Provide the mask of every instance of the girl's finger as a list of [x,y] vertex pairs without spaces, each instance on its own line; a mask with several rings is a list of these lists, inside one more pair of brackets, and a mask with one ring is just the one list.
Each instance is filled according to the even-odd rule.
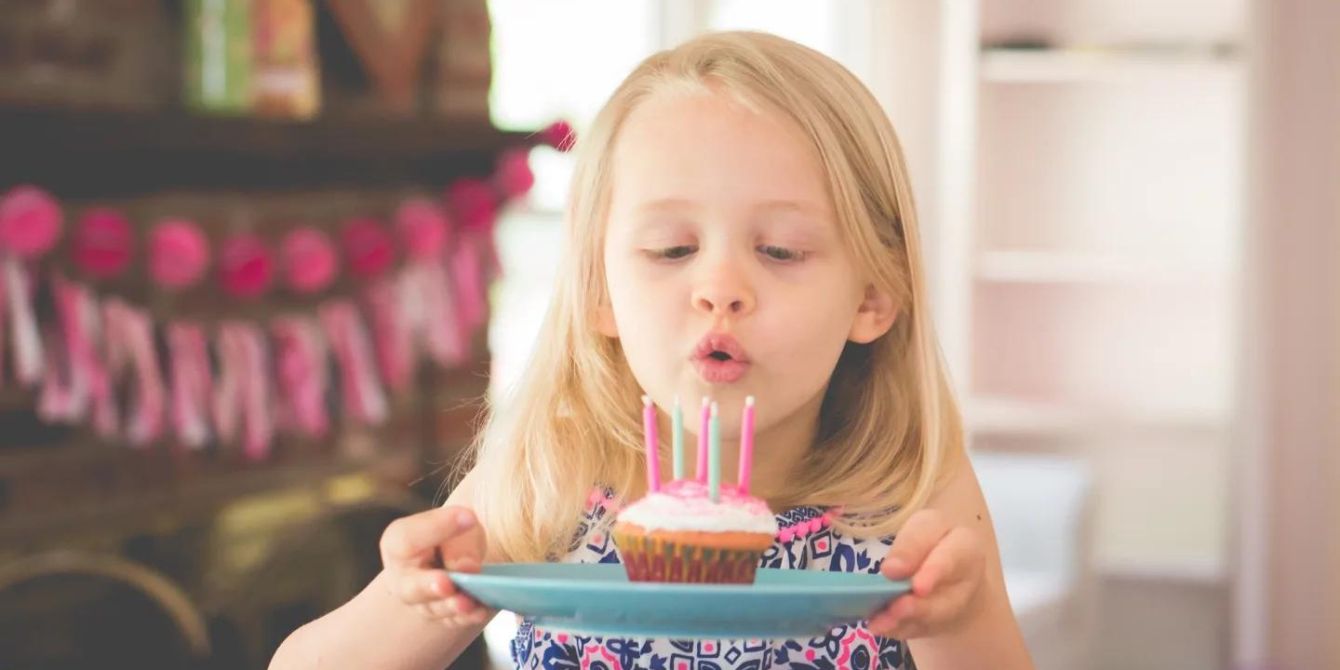
[[867,628],[871,634],[882,637],[893,637],[892,632],[894,621],[889,615],[882,612],[871,617],[867,622]]
[[482,563],[473,556],[463,556],[448,558],[444,556],[444,567],[449,571],[455,572],[478,573],[482,570]]
[[458,613],[455,606],[452,602],[453,598],[444,598],[433,601],[425,605],[430,613],[431,618],[447,620],[456,617]]
[[901,639],[924,636],[930,632],[940,633],[948,630],[961,619],[970,606],[977,585],[966,580],[958,579],[935,585],[934,592],[924,596],[916,595],[904,596],[876,618],[887,618],[894,637]]
[[883,611],[871,616],[867,622],[867,628],[871,634],[882,637],[893,637],[893,630],[896,620],[885,612]]
[[397,586],[395,595],[403,602],[414,605],[438,600],[455,595],[457,591],[446,573],[441,570],[424,570],[402,569],[396,571],[394,578]]
[[938,542],[924,560],[911,579],[912,592],[918,596],[924,597],[934,592],[938,587],[964,580],[974,574],[974,570],[979,572],[982,565],[982,551],[974,533],[967,528],[959,527],[951,530]]
[[459,627],[484,624],[496,613],[464,595],[458,595],[438,601],[429,606],[433,614],[433,618],[439,620],[449,627]]
[[913,615],[917,607],[918,597],[912,594],[908,594],[898,598],[877,616],[886,617],[895,621],[901,620]]
[[480,626],[487,623],[492,617],[494,613],[488,610],[482,608],[465,615],[454,616],[442,620],[449,627],[455,628],[471,626]]
[[916,597],[910,593],[900,596],[891,603],[871,615],[867,622],[868,628],[876,635],[889,636],[897,622],[906,615],[911,605],[908,601]]
[[448,599],[449,604],[456,615],[468,615],[483,607],[471,598],[463,594],[458,594]]
[[426,604],[436,618],[466,618],[484,609],[482,605],[465,595],[458,593],[449,597],[439,599]]
[[883,636],[901,639],[907,639],[918,635],[913,635],[923,629],[921,618],[926,604],[912,594],[900,598],[888,608],[871,619],[873,628],[877,626]]
[[919,621],[915,620],[907,620],[896,624],[890,637],[901,640],[912,640],[927,637],[928,633],[927,627]]
[[881,566],[881,573],[891,579],[906,579],[915,573],[939,541],[949,532],[950,528],[943,516],[938,511],[931,509],[923,509],[913,514],[896,534],[892,545]]
[[470,572],[478,572],[486,553],[486,538],[483,528],[477,521],[473,512],[464,508],[457,508],[458,511],[454,514],[459,532],[452,537],[450,542],[443,543],[439,546],[441,561],[448,570]]
[[410,565],[423,566],[433,559],[439,546],[476,525],[473,513],[463,507],[441,507],[394,520],[388,525],[381,538],[380,548],[384,565]]

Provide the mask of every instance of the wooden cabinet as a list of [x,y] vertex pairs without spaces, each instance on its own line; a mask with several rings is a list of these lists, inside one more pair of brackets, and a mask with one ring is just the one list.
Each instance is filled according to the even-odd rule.
[[[488,385],[487,325],[473,331],[473,355],[456,369],[421,366],[410,392],[391,398],[388,421],[377,427],[355,427],[333,416],[337,429],[329,440],[277,439],[271,457],[251,463],[226,449],[177,450],[161,441],[140,449],[94,437],[92,429],[43,426],[32,414],[35,397],[6,381],[0,392],[0,631],[0,666],[107,664],[146,667],[264,668],[278,643],[292,630],[354,596],[381,567],[376,543],[387,521],[437,503],[455,460],[469,443]],[[197,219],[208,236],[216,239],[244,224],[263,232],[272,219],[292,216],[312,225],[336,225],[351,216],[382,213],[409,194],[436,194],[457,177],[490,177],[502,151],[535,143],[529,133],[500,131],[488,121],[477,71],[455,104],[468,107],[469,114],[421,110],[390,116],[367,103],[350,113],[335,87],[318,117],[307,121],[191,115],[171,99],[172,87],[128,94],[141,105],[84,104],[53,84],[39,97],[0,80],[0,192],[20,183],[37,183],[73,209],[98,203],[122,207],[137,226],[174,208]],[[140,277],[97,288],[149,308],[157,317],[266,318],[289,309],[314,313],[318,301],[278,292],[246,305],[212,296],[162,297]],[[457,666],[481,667],[483,646],[476,644]],[[332,67],[348,75],[356,65],[338,58],[343,48],[327,54]],[[419,94],[425,101],[456,80],[444,76]],[[332,296],[357,291],[353,283],[333,288]],[[0,35],[24,28],[7,24]],[[129,8],[159,4],[121,2]],[[8,52],[0,45],[0,70]]]

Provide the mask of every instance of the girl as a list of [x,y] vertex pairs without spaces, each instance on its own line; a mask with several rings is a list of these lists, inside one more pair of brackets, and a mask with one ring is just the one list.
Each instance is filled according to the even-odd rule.
[[736,641],[623,640],[579,637],[522,624],[512,650],[521,667],[754,668],[915,667],[933,669],[1032,667],[1007,601],[991,522],[964,448],[959,415],[943,369],[929,316],[911,191],[896,135],[875,100],[849,71],[817,52],[775,36],[753,33],[709,34],[647,59],[617,89],[581,142],[567,218],[569,250],[538,349],[511,403],[495,412],[479,440],[475,467],[456,487],[444,507],[398,520],[387,528],[380,543],[385,570],[351,602],[294,633],[278,651],[272,667],[443,668],[475,637],[492,613],[454,589],[445,570],[477,570],[482,561],[618,561],[607,532],[619,503],[645,493],[640,396],[647,393],[663,411],[679,399],[710,395],[722,404],[722,480],[734,478],[741,406],[747,395],[757,396],[755,492],[777,510],[782,531],[763,561],[766,567],[869,572],[911,581],[913,590],[867,620],[810,640]]

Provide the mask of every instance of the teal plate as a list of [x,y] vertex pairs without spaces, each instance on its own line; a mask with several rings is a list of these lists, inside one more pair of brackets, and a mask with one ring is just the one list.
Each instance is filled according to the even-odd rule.
[[480,574],[450,573],[459,588],[490,608],[507,610],[532,617],[538,627],[593,635],[690,639],[745,639],[800,638],[824,634],[834,626],[864,619],[910,589],[907,581],[891,581],[879,575],[760,568],[753,585],[714,585],[629,582],[621,564],[570,564],[528,563],[487,565]]

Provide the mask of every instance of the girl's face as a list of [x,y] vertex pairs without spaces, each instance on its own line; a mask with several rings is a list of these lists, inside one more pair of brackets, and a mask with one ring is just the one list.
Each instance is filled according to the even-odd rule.
[[644,100],[626,118],[613,153],[611,198],[604,253],[609,304],[601,307],[597,325],[603,334],[619,338],[636,380],[661,408],[670,408],[677,396],[685,406],[686,426],[694,428],[699,399],[707,394],[720,403],[723,438],[737,439],[740,409],[749,394],[757,398],[757,431],[784,424],[813,429],[828,381],[846,341],[870,342],[888,330],[896,313],[891,300],[860,275],[844,245],[819,158],[796,123],[774,112],[754,112],[722,93],[662,93]]

